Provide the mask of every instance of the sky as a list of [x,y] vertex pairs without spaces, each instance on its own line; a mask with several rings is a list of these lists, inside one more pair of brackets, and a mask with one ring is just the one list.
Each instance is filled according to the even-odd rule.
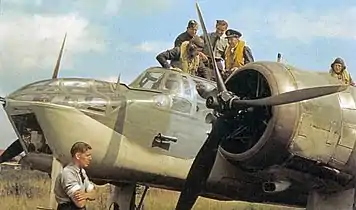
[[[198,19],[193,0],[79,0],[63,0],[59,1],[49,0],[0,0],[0,96],[4,96],[26,84],[51,77],[64,35],[68,34],[59,77],[88,77],[112,81],[116,80],[119,72],[124,83],[130,82],[143,71],[149,67],[159,65],[155,58],[158,52],[171,48],[177,35],[185,30],[189,19]],[[338,2],[319,0],[309,1],[276,0],[272,2],[267,0],[244,1],[222,0],[217,4],[207,0],[199,1],[208,31],[214,31],[215,19],[226,19],[230,28],[241,31],[248,46],[252,49],[255,60],[275,60],[278,52],[282,53],[284,61],[301,69],[317,71],[328,71],[331,62],[337,57],[343,57],[350,72],[356,78],[356,26],[356,0],[345,0]],[[0,148],[6,148],[16,137],[1,106],[0,117]]]

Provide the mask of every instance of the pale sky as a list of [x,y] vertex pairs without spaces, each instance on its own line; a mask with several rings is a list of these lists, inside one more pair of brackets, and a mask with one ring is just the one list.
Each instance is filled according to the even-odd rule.
[[[66,0],[57,1],[51,0],[1,0],[0,21],[0,96],[3,96],[28,83],[47,78],[51,76],[64,34],[68,33],[60,77],[70,77],[75,76],[114,80],[120,72],[123,82],[129,82],[146,68],[159,65],[155,58],[157,53],[172,47],[175,37],[185,30],[189,18],[198,20],[193,0],[106,0],[101,1],[93,0],[80,1]],[[307,70],[328,71],[331,62],[337,57],[343,57],[349,70],[356,78],[356,61],[355,57],[356,47],[356,0],[344,0],[339,2],[319,0],[302,0],[248,1],[220,0],[218,5],[206,0],[201,0],[200,5],[209,31],[214,30],[215,19],[224,19],[228,21],[229,27],[241,31],[244,39],[250,47],[256,60],[275,60],[279,51],[288,63]],[[7,147],[16,137],[2,109],[0,115],[0,129],[1,133],[0,148]]]

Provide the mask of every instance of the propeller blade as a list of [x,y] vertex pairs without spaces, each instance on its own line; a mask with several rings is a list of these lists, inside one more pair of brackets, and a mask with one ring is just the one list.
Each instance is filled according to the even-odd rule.
[[180,194],[175,210],[190,210],[194,205],[203,187],[205,187],[206,181],[209,176],[215,161],[216,156],[218,147],[220,143],[221,136],[224,132],[224,129],[222,121],[223,119],[219,118],[213,123],[213,127],[207,139],[199,151],[193,162],[189,172],[186,179],[183,189]]
[[53,76],[52,74],[52,79],[54,79],[58,77],[59,67],[60,69],[60,64],[62,57],[64,47],[67,35],[67,33],[66,33],[63,40],[59,55],[57,60],[56,65],[54,69]]
[[22,146],[18,138],[17,140],[12,143],[2,154],[0,157],[0,163],[6,162],[10,160],[20,154],[23,150]]
[[207,31],[202,15],[198,2],[196,2],[196,7],[200,23],[203,30],[203,34],[207,42],[209,54],[210,58],[211,57],[214,70],[216,76],[217,86],[218,91],[221,92],[227,91],[226,87],[224,83],[221,75],[217,67],[216,61],[213,53],[211,41],[208,35]]
[[234,100],[232,104],[233,107],[237,108],[242,105],[255,106],[273,106],[287,104],[301,101],[328,95],[346,90],[349,86],[347,85],[327,85],[329,86],[324,86],[308,88],[287,92],[281,94],[268,97],[260,99],[248,100]]

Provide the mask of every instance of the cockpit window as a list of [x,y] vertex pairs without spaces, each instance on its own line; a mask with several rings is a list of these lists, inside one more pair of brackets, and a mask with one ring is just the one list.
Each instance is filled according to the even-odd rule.
[[88,81],[70,80],[63,80],[62,83],[62,87],[63,85],[65,89],[71,92],[86,92],[90,90],[90,83]]
[[107,82],[97,81],[95,81],[94,84],[95,87],[98,92],[102,92],[106,93],[111,92],[113,91],[112,86],[112,84]]
[[204,85],[207,90],[214,90],[212,89],[216,88],[213,84],[200,80],[199,80],[195,78],[193,78],[193,80],[195,84],[194,93],[195,91],[195,93],[199,99],[200,100],[204,100],[204,101],[206,100],[201,97],[200,96],[197,91],[196,86],[202,85],[203,87]]
[[66,87],[74,87],[87,88],[91,85],[86,81],[78,81],[65,80],[61,82],[63,83],[62,84]]
[[50,80],[44,80],[46,81],[41,81],[31,84],[26,87],[30,88],[28,87],[33,87],[44,86],[51,82]]
[[183,82],[184,94],[188,96],[191,96],[191,87],[189,83],[188,78],[185,76],[183,76]]
[[134,85],[135,87],[147,89],[158,89],[159,87],[159,85],[164,74],[163,72],[151,72],[147,71],[142,78],[138,83],[139,84]]
[[167,80],[166,80],[164,88],[170,90],[172,92],[178,92],[180,88],[180,84],[177,80],[169,79]]

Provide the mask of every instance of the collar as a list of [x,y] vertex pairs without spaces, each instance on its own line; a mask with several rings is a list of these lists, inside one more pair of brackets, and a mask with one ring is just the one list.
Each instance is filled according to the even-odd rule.
[[216,37],[218,37],[218,39],[225,39],[226,35],[225,33],[221,36],[219,38],[216,32],[212,32],[212,35]]
[[191,36],[186,30],[185,33],[188,37],[193,38],[195,36]]
[[79,173],[80,172],[80,168],[75,164],[72,162],[67,165],[71,166],[74,170],[75,172]]
[[238,45],[240,41],[239,39],[238,41],[234,47],[231,46],[231,50],[234,50]]

